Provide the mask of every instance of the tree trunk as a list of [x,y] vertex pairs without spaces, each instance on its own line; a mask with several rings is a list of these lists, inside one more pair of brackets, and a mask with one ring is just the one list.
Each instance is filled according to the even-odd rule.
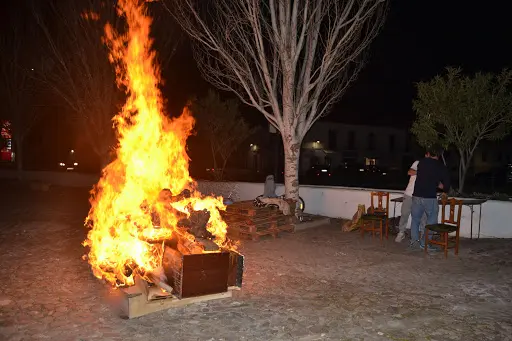
[[225,169],[227,164],[228,158],[227,158],[223,159],[223,161],[222,167],[219,171],[219,179],[217,180],[223,180],[223,177]]
[[441,153],[441,157],[444,165],[445,167],[447,166],[446,161],[444,154],[444,149]]
[[214,157],[214,166],[213,177],[215,181],[221,181],[223,177],[224,166],[221,168],[218,164],[216,160],[216,157]]
[[279,166],[279,145],[280,143],[279,138],[277,134],[272,133],[271,135],[274,142],[275,147],[274,150],[274,178],[275,182],[276,182],[280,181]]
[[283,135],[283,143],[285,160],[284,174],[285,196],[288,199],[299,200],[299,166],[300,148],[301,142],[296,139],[295,137],[290,134],[286,135]]
[[467,153],[466,154],[464,150],[459,150],[460,155],[459,172],[459,184],[458,189],[459,193],[462,193],[464,189],[465,181],[468,169],[469,169],[475,147],[471,150],[467,151]]
[[213,168],[213,172],[212,177],[213,175],[213,180],[221,180],[217,177],[220,176],[216,173],[218,173],[217,164],[216,151],[214,147],[214,141],[212,140],[210,140],[210,145],[212,154]]
[[467,170],[461,163],[459,173],[459,182],[458,191],[461,195],[463,193],[464,187]]

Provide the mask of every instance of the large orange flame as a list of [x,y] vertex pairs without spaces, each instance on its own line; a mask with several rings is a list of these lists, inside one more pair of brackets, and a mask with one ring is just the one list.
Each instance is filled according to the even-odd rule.
[[[85,224],[91,228],[84,245],[90,248],[88,260],[96,277],[104,279],[115,285],[133,285],[135,273],[143,276],[161,265],[163,241],[173,238],[177,234],[186,240],[194,241],[194,237],[176,226],[182,213],[190,214],[189,210],[208,210],[211,214],[206,228],[214,237],[214,243],[225,247],[227,226],[220,216],[219,210],[225,209],[221,198],[203,197],[195,190],[195,185],[188,172],[188,156],[186,152],[186,141],[193,128],[194,120],[186,108],[180,117],[171,119],[164,115],[163,100],[159,87],[161,78],[149,35],[152,20],[146,13],[143,0],[118,0],[118,14],[126,19],[128,29],[124,35],[117,32],[108,24],[105,28],[105,42],[110,50],[110,61],[115,65],[118,85],[127,92],[127,100],[121,112],[113,118],[119,141],[116,152],[116,159],[103,170],[101,178],[94,189],[90,201],[91,207]],[[169,189],[174,196],[188,188],[191,192],[190,197],[172,201],[161,200],[161,189]],[[159,226],[155,226],[154,215],[159,217]]]

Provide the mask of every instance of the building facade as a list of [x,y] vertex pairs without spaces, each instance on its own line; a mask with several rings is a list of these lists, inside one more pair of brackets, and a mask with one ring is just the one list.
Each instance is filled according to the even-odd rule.
[[362,165],[368,166],[372,165],[393,170],[399,170],[409,166],[415,159],[418,149],[414,139],[407,129],[390,127],[363,125],[355,125],[322,121],[316,123],[307,134],[303,142],[301,156],[301,170],[306,171],[315,165],[325,165],[333,169],[349,164]]
[[483,173],[491,171],[494,169],[505,167],[512,164],[512,137],[510,136],[501,141],[483,141],[475,151],[472,164],[475,174]]

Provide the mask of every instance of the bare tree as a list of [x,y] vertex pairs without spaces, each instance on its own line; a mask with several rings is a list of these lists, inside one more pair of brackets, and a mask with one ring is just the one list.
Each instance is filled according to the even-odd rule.
[[[115,70],[109,60],[109,52],[103,42],[104,28],[107,22],[123,32],[125,21],[118,16],[115,4],[98,0],[69,0],[65,1],[51,0],[43,8],[33,7],[33,14],[47,41],[48,48],[37,73],[47,86],[57,94],[74,113],[73,117],[78,126],[86,135],[93,150],[100,158],[104,167],[110,160],[112,149],[115,143],[115,136],[112,119],[117,112],[125,94],[117,87]],[[162,50],[158,60],[164,65],[168,63],[176,48],[179,40],[167,20],[158,20],[155,25],[157,30],[163,31],[162,24],[167,32],[156,41],[156,45]],[[154,7],[158,3],[150,3],[147,10],[159,13]]]
[[209,142],[212,154],[214,173],[215,180],[222,180],[227,163],[233,152],[237,150],[241,143],[256,132],[258,128],[251,128],[240,114],[239,107],[239,101],[235,99],[222,100],[218,93],[210,90],[205,97],[193,100],[189,105],[192,112],[197,119],[199,132],[205,136]]
[[238,95],[243,102],[258,109],[274,127],[280,131],[283,140],[285,157],[285,197],[298,199],[299,193],[298,175],[300,147],[305,134],[317,120],[328,113],[333,103],[339,100],[349,85],[357,76],[362,66],[366,49],[378,32],[384,21],[387,5],[385,0],[221,0],[209,1],[179,0],[167,0],[166,8],[194,41],[194,56],[204,77],[215,86],[223,90],[231,91]]
[[4,105],[4,116],[11,121],[12,135],[14,142],[15,157],[18,175],[22,180],[24,158],[23,147],[25,139],[31,130],[39,116],[39,112],[34,105],[34,100],[36,92],[36,87],[34,81],[30,75],[31,69],[31,57],[34,53],[36,40],[31,26],[18,15],[20,13],[10,13],[10,19],[0,37],[0,78],[0,96],[1,100]]

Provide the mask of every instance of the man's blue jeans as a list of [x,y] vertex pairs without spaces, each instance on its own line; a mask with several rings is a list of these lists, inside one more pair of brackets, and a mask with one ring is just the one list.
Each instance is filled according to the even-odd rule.
[[427,219],[426,220],[427,225],[433,224],[437,224],[438,220],[439,207],[437,198],[423,198],[412,196],[411,220],[412,218],[411,227],[411,243],[419,241],[422,246],[424,245],[424,239],[423,232],[425,231],[420,231],[420,225],[423,214],[425,214]]

